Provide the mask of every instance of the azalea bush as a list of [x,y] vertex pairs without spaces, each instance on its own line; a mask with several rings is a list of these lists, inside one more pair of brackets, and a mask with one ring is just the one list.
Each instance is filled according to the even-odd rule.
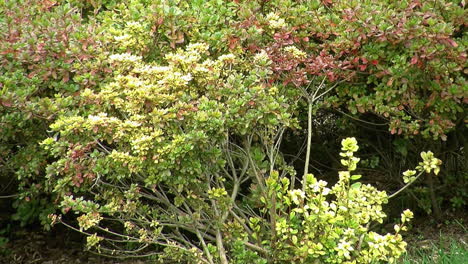
[[[355,138],[343,140],[342,163],[348,170],[340,172],[340,181],[331,189],[326,188],[326,183],[307,173],[302,179],[301,189],[290,183],[290,178],[295,178],[295,170],[285,162],[279,148],[285,128],[296,128],[297,124],[291,114],[296,106],[276,87],[268,84],[268,66],[271,62],[265,53],[258,53],[251,62],[231,54],[223,55],[214,60],[208,57],[209,46],[202,44],[190,44],[187,49],[167,54],[163,65],[143,62],[142,58],[128,53],[110,55],[109,62],[114,70],[114,78],[97,93],[87,88],[80,97],[85,110],[72,115],[62,115],[50,128],[61,136],[47,138],[42,144],[57,160],[48,167],[48,187],[61,198],[60,206],[65,214],[70,211],[79,214],[76,228],[55,215],[51,218],[88,235],[87,246],[105,255],[156,255],[159,261],[184,261],[206,263],[220,263],[253,261],[260,263],[273,262],[280,263],[322,261],[330,263],[352,262],[395,261],[405,250],[400,232],[411,215],[408,211],[404,213],[401,226],[395,226],[396,234],[382,236],[369,230],[369,223],[383,221],[382,205],[387,202],[387,195],[371,186],[352,182],[361,176],[352,174],[359,160],[354,155],[358,148]],[[426,172],[437,171],[439,162],[428,154],[424,154],[425,165],[421,165]]]
[[47,224],[47,214],[54,211],[50,195],[44,188],[45,168],[48,164],[47,155],[38,143],[50,136],[48,127],[60,112],[65,112],[77,107],[75,96],[78,91],[84,87],[91,88],[104,79],[106,68],[101,59],[107,55],[100,49],[100,42],[92,24],[85,24],[77,9],[66,3],[60,5],[51,1],[24,0],[26,1],[5,1],[0,4],[0,82],[0,177],[2,184],[2,194],[15,198],[14,205],[18,212],[12,217],[24,224],[32,223],[40,216],[42,224]]
[[[259,156],[262,150],[260,142],[274,141],[279,130],[296,125],[289,112],[292,106],[278,91],[277,87],[265,85],[267,57],[261,54],[255,58],[255,66],[231,54],[221,56],[215,60],[207,58],[208,46],[201,44],[191,44],[187,49],[166,55],[166,64],[146,63],[139,57],[129,54],[116,54],[109,57],[116,74],[115,79],[96,93],[86,89],[81,95],[84,104],[90,105],[89,110],[77,115],[68,115],[60,118],[50,127],[61,136],[47,139],[42,143],[58,160],[48,167],[49,187],[65,198],[62,202],[62,207],[67,210],[81,208],[88,211],[78,220],[86,230],[101,219],[101,214],[112,216],[121,223],[127,232],[123,241],[148,242],[158,240],[155,244],[178,245],[181,257],[196,254],[202,254],[211,259],[207,240],[214,238],[220,251],[224,251],[222,236],[229,209],[241,191],[241,185],[256,183],[260,186],[264,186],[265,163],[261,167],[251,166],[255,162],[265,162]],[[203,251],[191,250],[192,241],[181,236],[185,242],[169,233],[191,230],[204,245]],[[136,240],[130,239],[135,233],[140,234]],[[91,199],[83,199],[84,195],[92,195]],[[168,236],[157,233],[164,233],[170,229]],[[91,240],[90,247],[98,240]]]
[[357,117],[371,114],[379,117],[379,123],[387,123],[391,134],[412,136],[422,134],[425,138],[446,139],[446,133],[454,129],[463,119],[463,107],[466,101],[464,65],[466,61],[466,34],[462,33],[466,13],[462,1],[442,1],[435,3],[415,1],[401,1],[397,2],[377,0],[365,1],[266,1],[264,13],[252,14],[250,26],[259,28],[272,37],[265,46],[257,45],[256,49],[266,49],[272,58],[275,77],[294,86],[305,86],[318,75],[326,76],[332,81],[346,79],[326,101],[326,105]]
[[[198,179],[195,184],[179,186],[176,182],[162,179],[157,182],[145,182],[151,176],[141,172],[143,182],[139,183],[136,177],[125,185],[125,177],[118,177],[114,171],[110,171],[90,180],[88,184],[95,196],[90,200],[78,195],[63,184],[55,186],[57,190],[69,190],[61,203],[64,212],[73,211],[80,214],[77,228],[62,221],[60,216],[52,214],[51,218],[87,235],[87,246],[105,254],[156,255],[159,261],[181,261],[193,263],[364,263],[394,263],[405,251],[406,245],[399,231],[407,230],[407,223],[414,215],[407,209],[401,216],[401,223],[394,226],[395,233],[382,235],[371,230],[370,223],[382,223],[385,216],[382,206],[389,200],[387,194],[370,185],[364,185],[357,181],[363,176],[354,173],[360,159],[353,155],[358,149],[357,142],[353,137],[342,140],[341,162],[347,169],[339,172],[339,181],[331,188],[327,188],[327,182],[317,179],[311,174],[306,174],[302,182],[302,190],[291,187],[289,177],[295,172],[289,166],[281,166],[281,161],[269,164],[267,156],[260,148],[250,152],[250,147],[244,148],[246,163],[243,168],[236,168],[232,159],[233,150],[219,150],[230,159],[226,168],[216,178],[205,175],[207,179]],[[424,159],[415,170],[409,170],[404,173],[405,182],[410,184],[424,173],[438,173],[441,162],[430,152],[425,152],[420,155]],[[239,178],[245,181],[252,180],[250,192],[239,190]],[[136,249],[126,250],[118,244],[137,243]],[[160,252],[146,251],[151,245],[163,246]],[[72,189],[82,183],[67,179],[68,186]],[[262,171],[269,171],[269,176],[262,179],[256,174]],[[44,143],[47,147],[63,145],[48,140]],[[111,162],[116,160],[114,150],[108,153]],[[120,223],[120,228],[113,230],[108,227],[117,228],[110,220]],[[209,190],[205,193],[199,186],[206,186]]]
[[[313,113],[319,113],[313,123],[315,149],[321,149],[315,156],[316,173],[325,171],[339,163],[330,155],[336,150],[337,138],[344,133],[359,134],[368,164],[373,163],[368,169],[376,170],[373,181],[394,191],[405,184],[399,178],[402,167],[413,167],[422,148],[430,148],[445,155],[444,160],[451,160],[442,177],[427,176],[427,180],[418,184],[406,198],[406,204],[415,203],[436,219],[441,219],[442,209],[453,202],[459,206],[466,194],[466,174],[462,172],[466,168],[465,125],[466,91],[465,87],[466,37],[463,30],[466,23],[465,3],[461,1],[440,1],[436,3],[414,1],[307,1],[264,1],[260,12],[254,12],[242,24],[242,29],[247,28],[253,32],[261,31],[264,36],[261,41],[251,41],[240,33],[236,43],[250,51],[266,50],[272,60],[273,79],[285,85],[291,89],[305,87],[321,76],[336,84],[335,88],[313,106]],[[291,139],[291,144],[300,149],[302,143]],[[306,107],[302,107],[302,120],[305,124]],[[256,34],[250,33],[256,39]]]

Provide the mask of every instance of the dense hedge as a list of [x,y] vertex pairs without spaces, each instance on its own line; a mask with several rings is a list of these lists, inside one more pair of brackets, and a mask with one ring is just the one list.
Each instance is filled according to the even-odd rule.
[[[5,194],[18,193],[12,201],[17,213],[12,216],[24,225],[40,219],[45,227],[61,219],[55,213],[72,211],[85,213],[78,217],[78,230],[89,234],[88,244],[106,254],[157,254],[160,261],[196,259],[203,263],[287,263],[301,261],[307,263],[366,263],[370,261],[394,261],[405,248],[397,227],[395,236],[381,236],[368,229],[370,221],[383,221],[381,205],[387,201],[386,195],[365,184],[349,185],[355,166],[349,163],[358,147],[348,140],[341,159],[336,159],[341,139],[355,135],[361,143],[363,181],[394,192],[414,180],[408,171],[402,179],[403,169],[416,167],[420,163],[419,151],[431,149],[446,162],[439,176],[430,173],[399,196],[405,204],[433,214],[440,220],[441,206],[466,207],[466,51],[466,13],[463,1],[399,1],[377,0],[355,1],[318,1],[263,0],[253,1],[204,0],[59,1],[15,0],[0,4],[0,50],[0,178]],[[371,202],[370,216],[358,223],[351,220],[364,204],[356,198],[377,195]],[[316,194],[326,186],[315,178],[337,182],[328,200]],[[306,211],[325,202],[327,208],[312,220]],[[438,169],[439,161],[427,153],[422,157],[431,169]],[[315,234],[297,227],[306,223],[323,231]],[[339,217],[347,209],[349,201],[357,203],[356,208]],[[372,252],[372,243],[386,248]]]

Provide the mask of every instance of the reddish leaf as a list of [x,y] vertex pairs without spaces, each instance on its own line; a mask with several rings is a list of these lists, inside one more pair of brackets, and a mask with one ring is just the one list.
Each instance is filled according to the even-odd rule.
[[235,48],[236,47],[239,40],[239,38],[235,37],[230,37],[228,40],[229,44],[228,45],[229,49],[231,49],[231,50]]
[[421,5],[420,1],[414,1],[410,4],[409,8],[412,9],[414,9],[416,7],[422,6]]
[[12,102],[9,100],[0,100],[0,104],[4,106],[5,107],[10,107],[12,106]]
[[70,73],[66,72],[63,77],[62,80],[65,84],[66,83],[69,81],[69,74]]
[[387,86],[392,86],[394,79],[392,78],[390,78],[387,83]]
[[454,47],[458,47],[458,44],[452,39],[447,39],[447,41],[450,45]]
[[164,19],[165,18],[162,17],[158,18],[158,20],[156,22],[157,25],[162,25],[164,21]]
[[36,74],[36,72],[32,71],[34,72],[30,72],[27,76],[29,78],[33,78]]
[[175,40],[177,44],[180,44],[184,42],[184,33],[182,31],[178,31],[176,37],[177,38]]
[[322,2],[324,5],[329,7],[330,6],[333,4],[333,0],[322,0]]

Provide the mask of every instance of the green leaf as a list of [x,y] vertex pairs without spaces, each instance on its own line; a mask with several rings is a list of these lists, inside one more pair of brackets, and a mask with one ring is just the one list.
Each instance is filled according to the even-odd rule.
[[352,190],[353,189],[359,189],[362,185],[362,183],[358,182],[357,182],[351,185]]

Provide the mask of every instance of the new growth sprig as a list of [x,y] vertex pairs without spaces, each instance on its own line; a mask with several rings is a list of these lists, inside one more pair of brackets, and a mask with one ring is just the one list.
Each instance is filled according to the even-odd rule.
[[430,174],[428,173],[433,173],[436,175],[438,175],[440,171],[440,166],[442,165],[442,161],[434,156],[433,152],[428,151],[426,152],[421,152],[420,156],[421,156],[422,160],[417,167],[413,170],[406,170],[403,174],[403,181],[407,184],[394,193],[389,196],[389,199],[394,197],[404,190],[412,184],[425,173]]

